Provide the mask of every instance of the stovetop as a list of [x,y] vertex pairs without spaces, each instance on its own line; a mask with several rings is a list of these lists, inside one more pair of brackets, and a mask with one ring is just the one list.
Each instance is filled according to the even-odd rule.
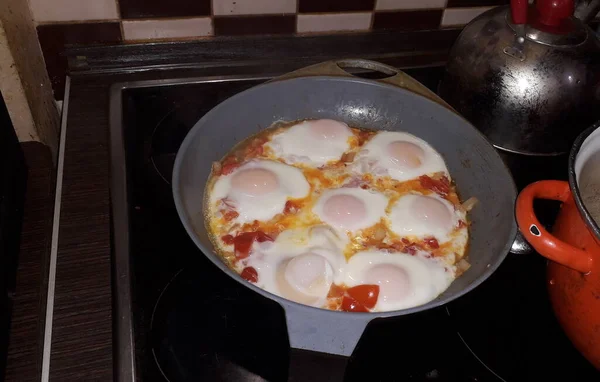
[[[545,287],[545,260],[539,255],[510,255],[492,277],[467,295],[443,307],[395,319],[375,320],[370,324],[350,359],[289,349],[283,311],[277,304],[239,285],[207,260],[188,237],[177,216],[171,193],[171,172],[177,150],[187,132],[201,116],[226,98],[273,77],[265,75],[200,78],[174,81],[164,80],[126,84],[116,91],[110,106],[116,114],[111,124],[113,182],[112,187],[114,252],[116,268],[118,375],[124,380],[161,381],[221,380],[225,381],[342,380],[528,381],[534,378],[542,380],[598,380],[599,374],[575,350],[560,329],[551,310]],[[405,70],[434,91],[442,75],[442,67]],[[550,220],[556,205],[542,205]],[[566,176],[561,167],[554,176],[560,178]],[[513,171],[523,171],[519,165]]]

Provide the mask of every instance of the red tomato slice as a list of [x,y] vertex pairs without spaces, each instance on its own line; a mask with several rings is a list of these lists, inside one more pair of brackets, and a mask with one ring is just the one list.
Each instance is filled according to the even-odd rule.
[[377,301],[379,293],[379,285],[370,285],[366,284],[364,285],[360,285],[347,289],[347,294],[364,307],[367,308],[372,309],[375,305]]
[[250,282],[255,283],[258,281],[258,274],[255,268],[251,267],[247,267],[243,269],[241,273],[241,277]]
[[257,231],[255,232],[256,236],[255,240],[259,242],[274,241],[274,239],[265,233],[261,231]]
[[236,168],[240,166],[240,165],[235,157],[236,156],[229,156],[223,161],[221,171],[221,175],[227,175],[233,172]]
[[243,259],[248,257],[251,247],[254,241],[262,242],[269,241],[273,241],[273,238],[261,231],[256,231],[254,232],[246,232],[240,233],[235,237],[234,241],[234,245],[235,255],[237,259]]
[[423,239],[424,243],[428,245],[430,248],[434,249],[438,249],[439,247],[439,243],[437,240],[437,239],[430,237],[431,238],[427,238]]
[[341,309],[342,310],[348,312],[368,312],[370,311],[366,308],[356,300],[353,298],[349,296],[344,296],[342,300]]
[[234,237],[232,235],[228,234],[223,236],[222,235],[221,239],[225,244],[230,245],[234,244]]
[[447,177],[443,176],[438,179],[434,179],[426,175],[423,175],[418,178],[422,187],[430,190],[436,193],[445,198],[449,194],[450,188],[450,182]]
[[230,221],[238,217],[239,215],[239,213],[235,211],[228,211],[224,213],[223,217],[225,221]]

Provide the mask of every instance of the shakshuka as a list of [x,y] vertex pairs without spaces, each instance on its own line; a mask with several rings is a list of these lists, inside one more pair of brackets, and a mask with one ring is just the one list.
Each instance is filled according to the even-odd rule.
[[424,304],[436,298],[469,266],[465,259],[468,242],[468,211],[473,202],[461,204],[442,156],[424,140],[404,132],[374,131],[355,128],[334,120],[323,119],[278,123],[241,143],[219,162],[214,163],[205,194],[206,225],[215,247],[226,263],[246,280],[272,293],[296,302],[326,309],[359,312],[400,310]]

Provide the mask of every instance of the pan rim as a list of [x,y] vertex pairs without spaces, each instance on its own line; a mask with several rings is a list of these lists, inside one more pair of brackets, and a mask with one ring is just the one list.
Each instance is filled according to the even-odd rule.
[[[354,312],[334,311],[302,304],[287,299],[267,291],[245,280],[236,272],[219,259],[214,247],[206,248],[192,228],[192,225],[180,196],[180,169],[184,156],[195,135],[194,132],[200,128],[203,120],[227,107],[229,103],[259,89],[282,83],[290,83],[298,81],[304,81],[333,80],[386,88],[419,97],[433,107],[441,108],[466,123],[478,137],[488,145],[506,173],[506,180],[510,189],[513,208],[517,195],[517,189],[511,174],[506,165],[496,150],[486,137],[461,115],[446,107],[426,97],[400,87],[377,81],[355,77],[328,76],[312,76],[275,80],[264,83],[245,90],[225,100],[216,106],[199,119],[189,132],[179,148],[173,168],[172,183],[173,196],[177,212],[188,234],[203,255],[207,258],[222,271],[242,285],[276,302],[286,310],[288,306],[298,309],[312,311],[332,317],[343,317],[347,319],[369,319],[396,317],[406,315],[440,307],[463,296],[480,285],[493,274],[505,259],[509,252],[518,230],[516,223],[513,219],[507,239],[502,251],[495,262],[488,264],[488,267],[467,286],[448,296],[440,298],[445,292],[428,303],[406,309],[382,312]],[[214,258],[206,254],[205,250],[215,254]]]

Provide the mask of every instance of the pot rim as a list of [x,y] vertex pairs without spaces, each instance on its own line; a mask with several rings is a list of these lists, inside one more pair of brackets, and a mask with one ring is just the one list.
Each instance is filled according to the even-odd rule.
[[577,175],[575,169],[575,164],[581,147],[590,134],[600,127],[600,121],[598,121],[581,133],[574,142],[569,154],[568,163],[568,180],[572,196],[581,216],[589,230],[594,234],[597,240],[600,240],[600,228],[591,215],[583,203],[577,181]]

